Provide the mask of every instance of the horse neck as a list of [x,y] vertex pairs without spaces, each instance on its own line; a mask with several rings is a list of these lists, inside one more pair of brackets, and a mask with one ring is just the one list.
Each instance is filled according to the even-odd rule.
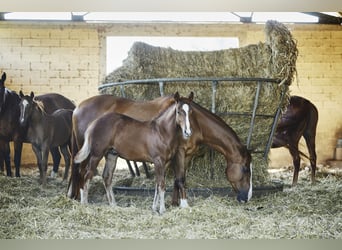
[[47,116],[47,115],[44,110],[42,110],[35,102],[33,107],[31,115],[29,117],[29,122],[30,126],[37,126],[39,124],[45,126],[45,125],[44,121],[47,119],[42,119]]
[[[158,116],[154,119],[151,122],[155,124],[157,129],[166,132],[165,135],[171,135],[176,133],[177,124],[176,123],[176,117],[175,104],[174,104],[170,106],[165,110]],[[162,135],[164,134],[162,133],[161,133]]]
[[239,159],[239,161],[245,158],[244,152],[246,149],[233,129],[224,122],[221,118],[207,110],[198,105],[194,104],[193,108],[193,112],[195,116],[201,130],[203,143],[211,147],[224,155],[227,161],[231,161],[233,159]]

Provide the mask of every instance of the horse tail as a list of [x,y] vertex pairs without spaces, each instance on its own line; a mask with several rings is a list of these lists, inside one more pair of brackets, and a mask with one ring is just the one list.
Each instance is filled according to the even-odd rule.
[[76,164],[73,159],[74,159],[75,155],[78,151],[78,147],[77,140],[74,130],[72,130],[70,147],[71,155],[71,175],[69,180],[68,189],[67,188],[68,191],[67,196],[70,198],[77,199],[78,195],[77,189],[78,191],[81,178],[79,167],[80,164]]
[[89,132],[89,128],[88,128],[85,133],[85,140],[82,146],[82,147],[76,155],[74,159],[75,164],[76,163],[80,163],[86,159],[90,153],[91,147],[90,148],[89,137],[90,139]]

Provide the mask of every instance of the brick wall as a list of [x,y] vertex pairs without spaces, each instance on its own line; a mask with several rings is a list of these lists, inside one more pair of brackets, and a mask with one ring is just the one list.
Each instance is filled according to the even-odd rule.
[[[86,98],[97,93],[97,87],[99,80],[99,39],[97,29],[87,27],[83,25],[50,25],[38,24],[32,25],[22,24],[2,23],[0,26],[0,71],[7,74],[6,86],[12,90],[18,91],[21,90],[25,93],[32,91],[37,95],[52,92],[56,92],[66,96],[77,103]],[[22,162],[25,164],[35,162],[30,145],[26,144],[24,145]]]
[[[13,90],[28,92],[32,90],[37,94],[52,92],[58,92],[72,99],[77,103],[96,94],[98,83],[104,78],[106,54],[105,45],[105,35],[118,36],[218,36],[239,37],[240,47],[253,43],[264,42],[264,25],[250,24],[237,25],[223,24],[152,24],[126,24],[88,25],[81,23],[20,23],[0,22],[0,70],[7,73],[7,87]],[[340,97],[342,90],[342,27],[335,25],[288,25],[298,43],[299,57],[297,62],[298,82],[294,82],[290,89],[292,94],[300,95],[309,99],[319,108],[319,122],[317,134],[317,150],[319,163],[324,163],[327,159],[332,158],[337,137],[342,136],[342,114],[339,110],[342,101]],[[281,166],[291,163],[291,159],[286,149],[271,149],[271,166]],[[29,145],[25,145],[23,163],[30,163],[35,162]]]

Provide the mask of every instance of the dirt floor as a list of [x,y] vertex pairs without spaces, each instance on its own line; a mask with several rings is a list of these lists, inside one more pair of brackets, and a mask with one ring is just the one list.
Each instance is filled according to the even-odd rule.
[[[108,207],[101,177],[97,176],[92,180],[90,190],[90,205],[82,205],[77,201],[66,198],[66,182],[62,182],[62,168],[57,179],[49,178],[47,188],[42,188],[38,182],[38,172],[35,166],[22,167],[22,178],[9,178],[0,173],[0,211],[1,215],[0,226],[0,239],[115,239],[119,238],[148,239],[278,239],[342,239],[342,179],[340,171],[334,171],[321,166],[317,174],[317,184],[313,186],[310,182],[310,173],[307,167],[300,172],[298,187],[290,188],[292,177],[292,169],[287,167],[279,170],[270,170],[270,178],[284,184],[284,190],[252,197],[249,203],[243,204],[238,203],[235,198],[225,194],[204,196],[189,192],[189,200],[190,208],[182,209],[170,206],[171,196],[166,194],[166,214],[160,215],[152,212],[153,193],[145,195],[135,195],[116,193],[117,207]],[[115,174],[116,184],[129,181],[131,182],[148,183],[142,170],[141,177],[131,178],[127,169],[121,169]]]

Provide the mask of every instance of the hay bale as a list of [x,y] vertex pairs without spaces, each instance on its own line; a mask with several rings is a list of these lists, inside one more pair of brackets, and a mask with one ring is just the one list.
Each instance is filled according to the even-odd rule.
[[[130,80],[163,78],[208,77],[271,78],[280,80],[282,87],[268,83],[262,83],[257,114],[266,114],[274,116],[279,105],[283,89],[288,95],[288,86],[292,83],[296,70],[296,61],[298,52],[295,41],[286,26],[276,21],[268,21],[265,28],[266,36],[266,43],[253,44],[240,48],[215,51],[180,51],[169,48],[156,47],[140,42],[134,43],[122,65],[106,77],[104,83],[118,82]],[[254,99],[256,91],[256,84],[241,81],[239,82],[220,82],[217,87],[216,98],[216,111],[237,133],[243,142],[247,141],[248,133],[250,126],[250,117],[234,115],[223,116],[219,114],[227,112],[236,113],[252,113]],[[211,90],[212,82],[180,82],[164,85],[164,94],[171,94],[177,91],[186,96],[191,91],[195,91],[195,101],[206,108],[211,109],[211,103],[212,95]],[[257,116],[250,148],[257,151],[263,151],[266,146],[274,119]],[[125,85],[125,96],[137,100],[149,100],[160,96],[159,86],[155,84]],[[202,153],[194,159],[188,173],[189,176],[201,175],[205,181],[210,170],[210,152],[205,148]],[[256,184],[268,182],[267,161],[261,154],[253,154],[253,162],[255,167],[253,173]],[[225,179],[223,174],[225,167],[225,160],[217,153],[214,160],[215,169],[214,179],[216,183],[221,179]],[[101,93],[110,93],[117,96],[121,96],[121,90],[118,86],[101,89]],[[282,108],[287,104],[287,100],[282,104]]]

